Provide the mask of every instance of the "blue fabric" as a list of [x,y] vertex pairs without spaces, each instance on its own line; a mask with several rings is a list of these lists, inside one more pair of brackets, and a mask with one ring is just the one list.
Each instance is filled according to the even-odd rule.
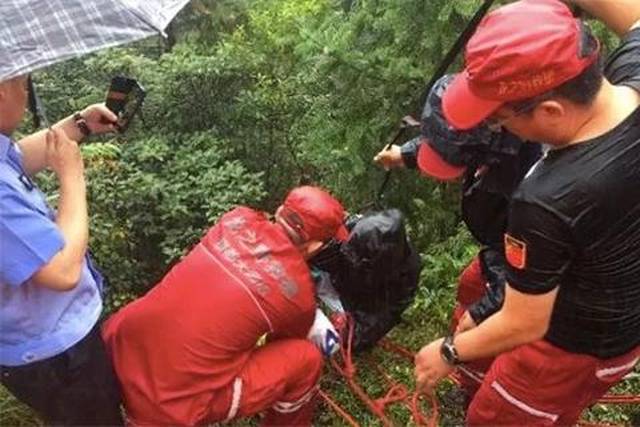
[[68,349],[87,335],[98,320],[102,307],[101,292],[103,278],[93,267],[88,255],[83,266],[80,282],[74,289],[66,292],[57,292],[31,282],[30,278],[64,247],[64,239],[55,223],[55,218],[42,193],[30,183],[22,167],[22,158],[17,146],[5,136],[0,134],[0,365],[17,366],[52,357]]

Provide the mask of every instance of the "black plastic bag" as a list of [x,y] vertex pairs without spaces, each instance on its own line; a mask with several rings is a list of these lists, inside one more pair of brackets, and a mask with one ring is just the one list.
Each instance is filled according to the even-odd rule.
[[420,258],[406,236],[403,214],[395,208],[360,216],[350,220],[347,225],[350,230],[349,240],[340,244],[334,243],[311,261],[317,267],[328,272],[345,308],[355,320],[355,329],[353,347],[356,352],[371,348],[401,320],[402,313],[414,300],[421,268]]

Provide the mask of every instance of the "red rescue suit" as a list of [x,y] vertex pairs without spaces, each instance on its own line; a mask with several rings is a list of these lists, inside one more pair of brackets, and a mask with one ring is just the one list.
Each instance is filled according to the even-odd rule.
[[[103,334],[121,385],[128,418],[135,425],[192,425],[215,422],[253,414],[269,408],[263,423],[273,425],[310,425],[313,399],[322,367],[322,357],[314,345],[305,339],[314,319],[315,307],[314,287],[306,262],[279,225],[272,223],[261,213],[241,207],[224,215],[191,252],[166,275],[149,293],[120,310],[105,325]],[[269,334],[269,344],[256,348],[256,341],[265,334]]]

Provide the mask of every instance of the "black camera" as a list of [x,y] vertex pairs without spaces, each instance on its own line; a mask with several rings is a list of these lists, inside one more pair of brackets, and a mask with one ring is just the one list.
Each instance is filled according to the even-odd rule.
[[143,103],[146,93],[143,87],[139,84],[137,80],[122,76],[116,76],[111,81],[106,101],[106,107],[114,113],[118,117],[116,126],[119,132],[125,132],[134,116],[140,109]]

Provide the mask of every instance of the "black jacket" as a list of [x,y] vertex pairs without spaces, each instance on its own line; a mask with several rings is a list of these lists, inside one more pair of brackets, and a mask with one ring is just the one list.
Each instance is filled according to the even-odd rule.
[[[461,207],[463,220],[474,237],[483,247],[479,254],[482,271],[489,284],[489,290],[482,299],[468,309],[476,324],[481,322],[500,309],[504,298],[506,267],[503,239],[507,224],[508,208],[511,196],[530,168],[541,156],[541,149],[539,144],[523,142],[505,131],[501,136],[489,144],[470,146],[466,151],[464,146],[458,147],[465,161],[467,168],[463,177]],[[401,148],[403,159],[407,167],[417,168],[416,155],[422,143],[417,138],[404,144]]]

